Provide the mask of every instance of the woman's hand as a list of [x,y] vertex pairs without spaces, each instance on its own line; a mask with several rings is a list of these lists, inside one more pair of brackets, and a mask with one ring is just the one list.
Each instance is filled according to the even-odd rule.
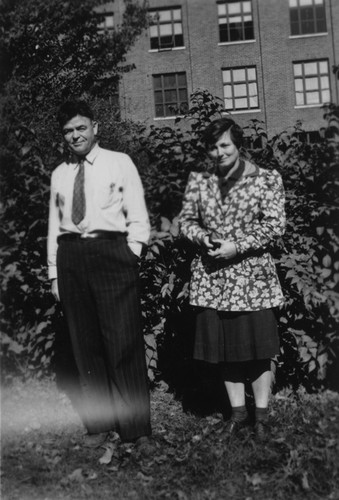
[[[235,243],[226,240],[216,239],[215,241],[216,243],[220,243],[220,247],[215,249],[211,248],[208,252],[208,255],[217,259],[230,259],[236,256],[237,252]],[[210,249],[211,245],[209,245]]]
[[53,279],[51,283],[51,292],[54,297],[57,301],[61,301],[60,300],[58,288],[58,284],[57,279]]

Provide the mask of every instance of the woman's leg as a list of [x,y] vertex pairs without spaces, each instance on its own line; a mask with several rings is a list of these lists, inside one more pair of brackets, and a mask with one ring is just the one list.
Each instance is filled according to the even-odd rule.
[[235,434],[248,420],[248,415],[245,403],[245,374],[243,364],[234,362],[232,363],[223,363],[221,366],[222,374],[225,386],[232,409],[231,417],[227,424],[226,431],[231,435]]
[[226,389],[230,402],[232,408],[235,407],[244,406],[245,404],[245,386],[244,382],[235,382],[227,380],[224,380],[224,382]]
[[268,418],[268,405],[272,382],[271,359],[252,361],[249,365],[249,375],[253,391],[255,403],[255,430],[257,438],[264,440],[267,436],[267,431],[266,426]]
[[272,374],[271,370],[267,371],[264,371],[257,379],[252,382],[252,386],[255,403],[257,408],[267,408],[268,406],[269,399],[272,381]]

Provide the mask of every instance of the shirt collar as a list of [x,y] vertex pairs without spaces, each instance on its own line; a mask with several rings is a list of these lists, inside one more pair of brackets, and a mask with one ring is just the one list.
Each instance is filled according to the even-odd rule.
[[86,156],[82,157],[76,156],[74,154],[71,160],[71,163],[74,164],[74,168],[76,168],[79,164],[81,160],[83,160],[91,164],[92,165],[99,152],[100,148],[98,144],[96,143],[91,150]]
[[87,162],[91,163],[92,165],[97,156],[99,152],[100,148],[97,142],[88,154],[87,154],[85,158]]

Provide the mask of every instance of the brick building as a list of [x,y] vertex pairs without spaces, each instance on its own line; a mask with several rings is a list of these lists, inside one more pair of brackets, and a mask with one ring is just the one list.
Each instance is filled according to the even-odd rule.
[[[339,63],[339,0],[148,0],[153,23],[139,39],[128,57],[128,63],[135,63],[136,69],[124,75],[119,92],[122,117],[161,126],[174,124],[173,106],[185,109],[191,92],[199,88],[205,89],[224,100],[225,108],[239,124],[244,125],[252,118],[264,121],[270,136],[301,120],[303,128],[308,131],[318,130],[323,124],[321,105],[328,102],[339,103],[339,81],[332,68]],[[123,0],[116,0],[110,3],[115,23],[119,21],[123,8]]]

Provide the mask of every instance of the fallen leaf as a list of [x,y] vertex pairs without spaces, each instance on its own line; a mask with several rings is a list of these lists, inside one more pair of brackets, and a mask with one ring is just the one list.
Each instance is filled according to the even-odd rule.
[[104,453],[99,460],[99,463],[103,465],[106,465],[110,463],[112,459],[115,449],[115,445],[112,443],[108,443],[104,445],[106,449]]
[[200,435],[196,435],[192,437],[192,442],[195,443],[201,441],[201,437]]
[[151,476],[147,476],[141,472],[138,472],[137,476],[135,476],[139,479],[140,479],[145,482],[149,482],[153,481],[153,477]]
[[181,490],[176,490],[175,493],[177,494],[178,498],[178,500],[188,500],[188,498],[186,494]]
[[246,478],[247,482],[248,482],[254,486],[255,487],[263,483],[263,479],[261,477],[258,473],[256,473],[251,476],[249,474],[245,473]]
[[83,482],[85,478],[84,478],[81,467],[77,469],[75,469],[72,473],[68,475],[68,479],[72,481],[81,482]]
[[304,472],[302,476],[302,482],[301,480],[302,486],[302,488],[307,491],[310,490],[310,486],[308,481],[307,472]]

